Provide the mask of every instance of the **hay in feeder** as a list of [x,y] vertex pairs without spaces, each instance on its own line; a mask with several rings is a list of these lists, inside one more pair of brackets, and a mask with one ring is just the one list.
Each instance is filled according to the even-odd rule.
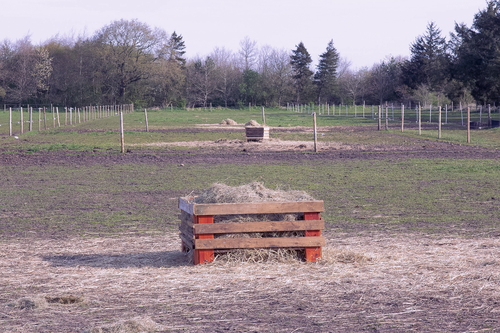
[[256,127],[261,126],[258,122],[254,120],[251,120],[245,124],[245,127]]
[[[234,187],[219,183],[215,183],[201,194],[193,199],[194,203],[201,204],[224,203],[247,203],[254,202],[287,201],[297,202],[302,201],[314,201],[315,199],[304,191],[294,190],[269,189],[259,182],[252,182],[252,183],[240,186]],[[233,250],[216,252],[216,260],[225,262],[230,261],[261,262],[287,262],[301,260],[305,259],[304,250],[290,249],[279,249],[275,250],[267,249],[237,249]],[[304,219],[303,213],[273,213],[269,214],[219,215],[214,215],[214,223],[227,223],[248,222],[271,221],[296,221]],[[282,237],[305,237],[305,231],[284,231],[282,232],[262,232],[227,234],[216,234],[213,238],[259,238]],[[180,220],[185,221],[192,221],[193,216],[181,210]]]
[[280,201],[293,201],[297,202],[302,201],[314,201],[314,198],[304,191],[296,190],[284,190],[278,189],[274,190],[266,188],[261,182],[253,182],[248,184],[235,187],[230,186],[220,183],[215,183],[208,189],[194,199],[194,203],[204,204],[209,203],[240,203],[257,202]]
[[228,118],[224,120],[219,124],[222,125],[237,125],[237,122],[231,119]]

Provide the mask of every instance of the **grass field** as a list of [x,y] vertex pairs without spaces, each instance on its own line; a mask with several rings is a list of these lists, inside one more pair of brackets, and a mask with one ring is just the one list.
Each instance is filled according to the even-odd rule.
[[[125,114],[127,154],[120,154],[117,116],[38,132],[16,134],[18,139],[5,135],[5,113],[0,111],[0,242],[0,331],[61,332],[116,323],[131,318],[146,317],[161,325],[151,331],[217,332],[221,330],[286,332],[373,331],[473,331],[498,329],[500,266],[498,259],[500,228],[500,129],[472,131],[472,144],[467,144],[464,129],[447,128],[439,141],[433,124],[419,136],[414,127],[401,133],[396,120],[389,131],[376,131],[376,120],[338,116],[318,116],[319,142],[327,148],[316,154],[299,148],[267,150],[245,142],[243,127],[206,126],[230,118],[240,123],[261,119],[261,110],[165,110],[147,112],[151,133],[144,132],[143,113]],[[327,245],[324,264],[220,264],[192,267],[179,251],[177,197],[200,192],[216,181],[235,186],[261,180],[267,188],[301,189],[324,201]],[[272,142],[312,142],[312,116],[273,109],[266,112],[266,123],[271,127]],[[32,300],[72,294],[82,297],[83,301],[74,305],[48,304],[26,308],[18,304],[23,297]],[[173,146],[147,145],[162,142],[210,142],[205,146]],[[217,146],[216,139],[235,140],[231,145]]]

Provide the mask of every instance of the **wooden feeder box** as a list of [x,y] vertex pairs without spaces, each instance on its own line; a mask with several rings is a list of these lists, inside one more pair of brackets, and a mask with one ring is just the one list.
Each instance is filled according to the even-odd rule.
[[269,127],[265,126],[247,126],[246,128],[245,126],[246,134],[246,138],[247,142],[250,141],[259,141],[268,140],[269,138]]
[[[323,201],[280,202],[274,201],[268,202],[246,203],[198,204],[190,203],[194,198],[180,197],[179,202],[179,208],[192,216],[192,222],[183,221],[179,227],[183,252],[193,253],[194,265],[213,261],[216,250],[268,248],[273,249],[282,248],[305,249],[306,261],[313,262],[322,257],[322,248],[325,244],[325,240],[321,233],[324,228],[324,221],[319,214],[325,210]],[[304,220],[296,221],[270,221],[223,223],[214,223],[213,215],[254,214],[271,214],[273,213],[304,213]],[[231,234],[261,232],[281,232],[283,231],[305,231],[305,237],[279,237],[257,238],[214,238],[214,234]]]

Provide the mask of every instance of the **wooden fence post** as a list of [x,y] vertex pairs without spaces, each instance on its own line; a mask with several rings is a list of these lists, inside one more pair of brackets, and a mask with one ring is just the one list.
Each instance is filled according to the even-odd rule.
[[12,109],[13,108],[9,107],[9,136],[12,136]]
[[24,108],[20,107],[20,129],[22,135],[23,133],[23,109]]
[[438,116],[438,139],[441,139],[441,125],[442,127],[441,120],[441,106],[439,106],[438,111],[439,115]]
[[421,106],[419,102],[418,109],[418,134],[421,135]]
[[468,107],[467,110],[467,143],[470,143],[470,107]]
[[58,127],[62,126],[60,124],[60,120],[59,116],[58,107],[56,107],[56,112]]
[[67,109],[69,108],[65,107],[65,127],[67,124]]
[[403,134],[404,128],[404,104],[401,104],[401,131]]
[[124,145],[124,134],[123,117],[123,111],[120,111],[120,126],[121,144],[121,153],[123,153],[125,152]]
[[54,114],[54,108],[51,104],[51,113],[53,120],[53,128],[54,128],[56,127],[55,122],[56,120]]
[[316,114],[317,113],[313,112],[313,123],[314,141],[314,151],[317,152],[317,127],[316,118]]
[[382,130],[381,129],[381,105],[379,105],[378,108],[378,131]]
[[262,116],[263,126],[265,126],[265,110],[263,105],[262,107]]
[[147,113],[147,109],[144,110],[145,118],[146,132],[149,132],[148,123]]
[[385,110],[386,108],[385,121],[385,130],[388,130],[388,107],[386,104],[386,106]]
[[488,104],[488,128],[490,128],[492,123],[491,120],[491,106],[492,105]]
[[47,130],[46,117],[46,107],[43,107],[43,114],[44,120],[43,118],[44,124],[44,130]]
[[33,128],[32,123],[33,123],[32,114],[32,107],[30,107],[28,108],[29,116],[29,131],[31,132]]
[[38,109],[39,120],[38,125],[39,123],[38,130],[39,132],[41,129],[41,108]]

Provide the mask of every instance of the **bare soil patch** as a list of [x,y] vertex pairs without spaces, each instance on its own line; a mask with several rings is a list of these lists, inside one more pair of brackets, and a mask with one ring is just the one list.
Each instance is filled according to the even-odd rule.
[[[439,331],[477,331],[500,328],[500,239],[484,239],[432,238],[421,235],[389,237],[385,235],[372,235],[368,237],[329,235],[324,261],[316,264],[295,263],[285,264],[216,263],[208,265],[192,266],[179,249],[179,240],[176,234],[160,236],[105,238],[75,238],[63,240],[21,240],[3,243],[0,260],[0,330],[11,332],[67,332],[122,324],[131,318],[144,318],[159,331],[220,332],[228,330],[243,332],[319,332],[372,330],[393,332],[410,331],[426,332]],[[64,295],[71,295],[84,301],[74,303],[48,302],[42,307],[12,307],[20,299],[56,299]]]

